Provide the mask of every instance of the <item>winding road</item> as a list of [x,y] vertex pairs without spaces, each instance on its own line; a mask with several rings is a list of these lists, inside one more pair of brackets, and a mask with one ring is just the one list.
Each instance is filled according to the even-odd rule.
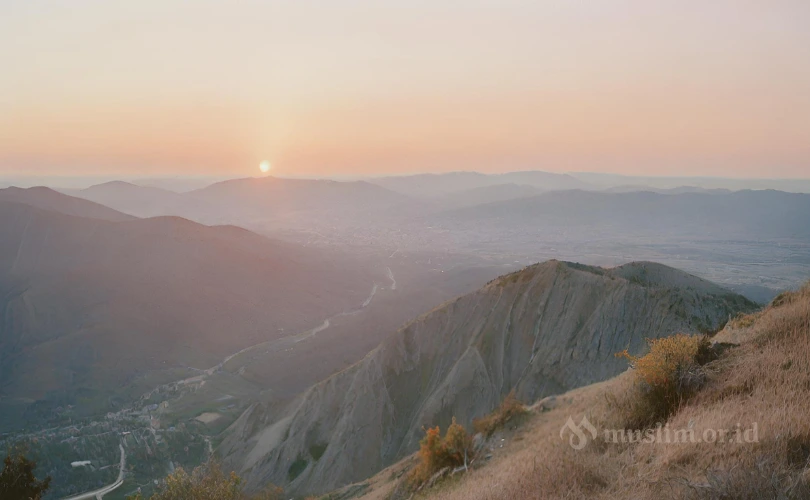
[[121,454],[119,475],[115,482],[107,486],[97,490],[66,498],[62,500],[90,500],[94,499],[101,500],[105,494],[112,492],[123,484],[124,480],[124,471],[126,463],[126,454],[123,445],[119,444]]

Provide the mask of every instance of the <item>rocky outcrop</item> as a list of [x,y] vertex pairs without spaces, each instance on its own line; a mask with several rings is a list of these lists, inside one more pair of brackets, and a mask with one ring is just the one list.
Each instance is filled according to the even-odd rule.
[[672,268],[652,263],[635,263],[609,270],[550,260],[495,280],[476,292],[451,301],[407,324],[359,363],[311,388],[284,412],[270,417],[260,405],[253,406],[230,430],[219,451],[242,475],[251,489],[268,483],[285,484],[294,493],[322,493],[370,476],[417,449],[425,425],[447,426],[453,417],[466,424],[494,409],[512,388],[522,400],[531,401],[612,377],[625,369],[627,364],[613,355],[626,348],[635,353],[644,350],[646,338],[655,338],[683,331],[692,332],[718,330],[733,314],[755,308],[755,304],[718,286]]

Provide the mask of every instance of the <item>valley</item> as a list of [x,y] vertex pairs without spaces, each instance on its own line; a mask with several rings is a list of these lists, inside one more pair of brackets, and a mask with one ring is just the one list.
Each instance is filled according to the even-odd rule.
[[[139,491],[149,495],[158,479],[181,467],[188,469],[215,457],[240,474],[251,492],[272,481],[292,494],[324,493],[372,475],[414,451],[421,427],[457,418],[466,425],[489,410],[513,388],[527,401],[563,392],[614,376],[621,364],[611,356],[624,348],[643,349],[643,338],[681,331],[714,331],[739,312],[747,312],[810,276],[810,240],[802,224],[808,195],[678,191],[670,193],[555,191],[536,184],[502,185],[499,180],[474,178],[468,190],[436,182],[432,197],[399,186],[395,177],[387,185],[241,180],[185,194],[121,183],[62,193],[43,188],[0,190],[2,320],[0,367],[0,446],[23,445],[56,482],[45,500],[102,492],[107,499],[120,500]],[[755,217],[740,208],[760,195],[772,200],[768,213]],[[691,206],[698,202],[719,207],[715,217],[698,221]],[[126,471],[117,479],[118,445],[126,449]],[[777,217],[789,218],[790,224],[769,223]],[[289,188],[296,198],[277,195]]]
[[469,257],[400,252],[393,256],[369,252],[364,255],[364,263],[371,268],[366,276],[375,276],[344,310],[322,320],[311,318],[308,327],[298,331],[284,327],[271,335],[274,339],[242,348],[209,365],[178,363],[166,368],[156,367],[132,380],[131,385],[115,388],[117,410],[112,406],[96,412],[81,407],[81,402],[65,402],[40,412],[42,423],[26,431],[15,431],[3,433],[0,446],[23,443],[57,481],[48,498],[58,499],[110,483],[109,468],[92,471],[75,471],[69,466],[71,462],[88,459],[95,463],[111,460],[107,450],[114,449],[118,440],[124,442],[129,454],[127,472],[121,487],[104,495],[109,499],[122,499],[136,490],[151,491],[150,478],[162,477],[178,466],[193,466],[206,460],[221,439],[219,435],[252,403],[259,401],[272,407],[280,407],[316,382],[355,363],[402,323],[444,301],[474,289],[479,284],[502,274],[506,268]]

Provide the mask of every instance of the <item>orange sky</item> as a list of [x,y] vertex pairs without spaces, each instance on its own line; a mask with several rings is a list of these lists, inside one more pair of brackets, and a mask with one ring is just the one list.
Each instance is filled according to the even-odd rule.
[[22,175],[252,175],[263,158],[272,161],[277,175],[358,175],[457,170],[505,171],[521,169],[606,171],[626,174],[770,177],[810,177],[810,2],[804,0],[628,1],[569,2],[565,1],[286,0],[237,2],[161,0],[114,2],[102,0],[4,0],[0,8],[0,174]]

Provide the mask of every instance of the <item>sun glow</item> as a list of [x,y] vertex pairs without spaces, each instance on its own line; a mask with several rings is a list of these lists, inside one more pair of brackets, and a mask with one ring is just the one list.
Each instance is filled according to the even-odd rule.
[[259,166],[260,171],[263,173],[268,173],[271,169],[271,165],[269,161],[262,161]]

